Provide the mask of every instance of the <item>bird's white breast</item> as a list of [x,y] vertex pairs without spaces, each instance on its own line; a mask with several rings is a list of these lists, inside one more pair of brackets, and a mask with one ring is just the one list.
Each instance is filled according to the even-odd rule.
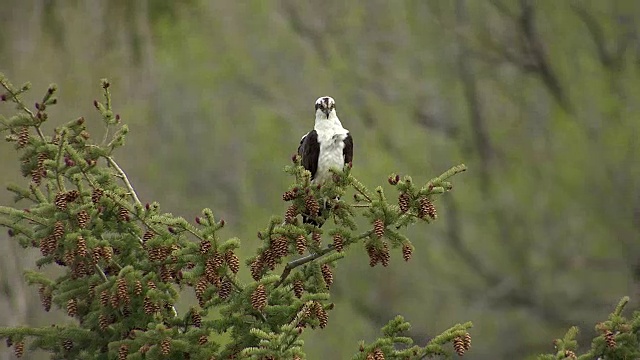
[[344,129],[340,123],[334,124],[331,126],[326,126],[316,127],[320,148],[317,171],[314,179],[314,183],[319,183],[324,181],[331,177],[330,167],[338,170],[342,170],[344,165],[344,157],[343,153],[344,147],[344,141],[348,134],[348,130]]

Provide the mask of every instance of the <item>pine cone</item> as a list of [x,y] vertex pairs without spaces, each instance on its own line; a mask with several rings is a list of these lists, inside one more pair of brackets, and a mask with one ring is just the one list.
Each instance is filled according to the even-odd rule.
[[274,271],[277,264],[278,259],[275,254],[273,250],[270,248],[266,248],[261,255],[261,257],[263,260],[264,266]]
[[376,219],[373,223],[373,228],[375,235],[379,238],[380,238],[384,236],[385,228],[384,221],[381,219]]
[[127,344],[121,344],[118,351],[118,359],[121,360],[126,360],[127,357],[129,353],[129,348]]
[[151,315],[159,311],[159,307],[154,303],[153,303],[149,297],[145,297],[143,301],[143,309],[146,315]]
[[206,262],[204,272],[205,276],[210,283],[216,285],[219,283],[219,276],[217,272],[217,268],[215,265],[215,261],[213,257],[209,257]]
[[54,225],[53,232],[52,234],[54,239],[57,240],[61,240],[64,235],[64,223],[61,221],[56,221]]
[[380,261],[385,268],[389,265],[390,257],[389,248],[388,243],[384,242],[383,243],[383,249],[380,251],[379,256]]
[[283,201],[290,201],[295,199],[296,197],[296,192],[289,190],[290,191],[286,191],[282,196]]
[[52,296],[51,292],[48,292],[48,291],[42,294],[41,302],[45,311],[48,312],[50,311],[52,303]]
[[112,247],[108,246],[104,246],[100,248],[100,250],[101,254],[107,263],[110,263],[112,259],[113,255],[113,251]]
[[65,194],[65,199],[67,203],[70,203],[75,201],[80,195],[79,191],[74,189],[69,191]]
[[200,246],[200,253],[204,255],[207,254],[212,247],[212,245],[210,241],[206,240],[205,241],[201,241]]
[[321,244],[322,236],[320,232],[314,231],[312,234],[312,240],[314,244],[314,245],[319,247]]
[[334,249],[338,252],[342,252],[344,247],[344,239],[342,235],[340,233],[336,233],[333,237],[333,243]]
[[124,207],[120,207],[118,211],[118,220],[122,222],[127,222],[130,220],[129,211]]
[[100,200],[103,195],[104,191],[100,188],[96,188],[92,191],[91,200],[94,204],[97,204]]
[[139,348],[138,352],[141,354],[145,354],[150,350],[151,346],[149,344],[145,344]]
[[294,293],[297,298],[301,298],[304,291],[304,285],[302,280],[295,280],[293,283],[293,287]]
[[54,203],[57,209],[61,211],[66,211],[67,209],[67,205],[66,194],[62,192],[58,192],[55,197],[54,199]]
[[81,228],[86,228],[88,221],[89,223],[90,217],[90,216],[86,210],[82,210],[76,215],[78,226]]
[[259,311],[261,311],[267,304],[267,297],[266,290],[263,284],[259,284],[252,294],[251,297],[251,303],[253,308]]
[[19,341],[14,344],[14,353],[17,358],[21,358],[23,356],[24,352],[24,345],[25,345],[23,341]]
[[73,317],[75,317],[77,313],[77,303],[75,299],[72,298],[68,300],[67,303],[66,307],[68,316]]
[[224,255],[218,252],[215,252],[212,257],[213,261],[213,264],[216,270],[217,270],[223,267],[225,260],[225,259]]
[[270,247],[273,251],[275,256],[279,257],[278,258],[287,256],[289,251],[288,246],[288,242],[287,238],[281,235],[277,235],[276,237],[271,239]]
[[120,299],[117,293],[114,293],[110,295],[110,299],[109,299],[111,307],[116,308],[118,308],[120,304]]
[[333,276],[331,268],[328,264],[323,264],[321,268],[322,275],[328,289],[332,284],[333,282]]
[[314,196],[310,194],[305,197],[305,204],[307,213],[312,217],[317,217],[319,214],[320,207],[318,202]]
[[258,281],[262,276],[263,267],[264,265],[260,256],[258,256],[251,262],[250,266],[250,270],[252,277],[255,281]]
[[366,359],[367,360],[375,360],[374,354],[372,353],[368,353]]
[[77,245],[76,243],[77,249],[77,255],[83,258],[85,258],[87,255],[87,247],[85,239],[81,236],[78,236],[77,241]]
[[203,345],[205,345],[208,341],[208,336],[206,335],[201,335],[198,340],[198,344],[202,346]]
[[202,318],[200,314],[194,309],[192,309],[191,318],[192,318],[192,322],[195,327],[201,327],[202,323]]
[[465,352],[465,341],[462,337],[458,336],[454,338],[453,344],[455,352],[459,355],[457,356],[463,356]]
[[464,342],[464,346],[466,352],[467,351],[470,349],[471,345],[471,337],[470,333],[467,332],[464,336],[463,338]]
[[240,264],[239,259],[235,253],[231,250],[228,250],[225,254],[225,260],[230,270],[235,274],[237,274],[239,270]]
[[401,213],[406,213],[409,209],[410,200],[410,196],[408,193],[404,192],[399,195],[399,197],[398,202]]
[[218,290],[218,296],[222,299],[226,299],[230,296],[232,289],[232,284],[230,280],[226,277],[224,277]]
[[328,315],[322,304],[318,302],[314,302],[314,311],[315,315],[318,319],[320,328],[325,328],[328,323]]
[[43,176],[46,175],[46,171],[43,168],[39,167],[35,169],[32,169],[30,173],[33,183],[38,187],[41,183]]
[[106,315],[102,314],[100,314],[98,320],[99,320],[98,325],[99,323],[99,328],[104,331],[104,330],[108,329],[107,328],[110,324],[110,320]]
[[30,136],[28,127],[24,126],[18,130],[18,148],[22,148],[28,144],[30,139]]
[[142,294],[143,290],[143,286],[140,280],[136,280],[134,284],[134,293],[136,296],[140,296]]
[[72,250],[68,250],[64,252],[63,257],[62,259],[67,266],[72,266],[73,262],[74,263],[76,255],[76,252]]
[[285,213],[284,221],[288,224],[293,224],[298,214],[298,210],[295,204],[291,204],[287,209]]
[[373,359],[376,360],[385,360],[384,354],[382,350],[378,348],[376,348],[373,353]]
[[374,267],[380,260],[378,252],[372,244],[368,244],[366,248],[370,261],[369,263],[370,267]]
[[108,290],[102,290],[102,291],[100,295],[100,304],[104,307],[108,306],[110,297]]
[[301,234],[297,236],[295,245],[296,247],[297,252],[301,255],[304,254],[304,253],[306,249],[306,239],[304,235]]
[[608,348],[613,349],[615,349],[616,345],[616,341],[614,333],[610,330],[606,330],[605,335],[604,333],[604,338]]
[[413,246],[409,243],[403,243],[402,250],[403,257],[405,261],[409,261],[411,259],[413,250]]
[[169,354],[171,350],[171,339],[169,338],[165,338],[161,343],[161,351],[162,355],[166,356],[169,355]]
[[435,220],[437,217],[435,206],[433,204],[427,197],[424,197],[420,198],[420,205],[419,212],[418,216],[423,219],[427,216]]
[[144,235],[142,235],[142,242],[143,244],[152,239],[153,239],[154,235],[155,236],[157,235],[153,232],[154,231],[148,230],[144,232]]
[[577,358],[576,354],[572,351],[570,350],[566,350],[565,353],[565,358],[573,360],[577,359]]
[[126,280],[123,278],[119,278],[117,281],[117,297],[126,305],[130,303],[130,298],[128,292],[128,288]]
[[160,278],[164,283],[168,283],[172,281],[173,279],[173,274],[171,270],[164,264],[162,264],[159,270]]
[[63,348],[67,351],[71,351],[73,348],[73,341],[70,339],[65,339],[63,342]]

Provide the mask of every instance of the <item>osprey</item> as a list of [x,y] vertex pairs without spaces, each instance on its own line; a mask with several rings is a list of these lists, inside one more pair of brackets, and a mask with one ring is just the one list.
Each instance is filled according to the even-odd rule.
[[[345,164],[351,163],[353,159],[353,143],[352,138],[348,130],[343,127],[336,113],[335,102],[333,98],[326,96],[317,99],[315,103],[315,122],[314,129],[306,134],[302,137],[298,149],[298,153],[301,157],[301,163],[303,167],[311,173],[311,180],[313,184],[321,184],[331,177],[331,173],[329,169],[334,168],[342,170]],[[303,222],[319,225],[316,222],[303,216]]]

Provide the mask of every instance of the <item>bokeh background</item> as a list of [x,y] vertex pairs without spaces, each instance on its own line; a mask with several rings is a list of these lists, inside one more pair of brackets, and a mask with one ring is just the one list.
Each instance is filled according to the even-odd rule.
[[[242,238],[244,255],[253,254],[257,230],[286,208],[279,197],[291,181],[283,171],[300,138],[313,124],[313,101],[322,94],[335,97],[340,118],[355,138],[355,176],[368,186],[385,185],[389,173],[411,174],[420,183],[457,163],[465,162],[471,170],[455,179],[455,190],[436,203],[441,218],[433,225],[417,225],[408,233],[416,248],[414,259],[406,264],[396,252],[389,267],[370,269],[364,250],[351,248],[348,260],[340,262],[332,291],[336,305],[326,329],[306,335],[310,359],[345,359],[357,352],[357,341],[375,339],[381,325],[400,313],[413,323],[410,335],[421,344],[456,322],[473,321],[473,346],[468,359],[524,359],[552,349],[552,338],[561,337],[571,324],[580,326],[583,344],[595,334],[594,323],[605,318],[622,295],[631,295],[634,310],[640,297],[640,11],[639,1],[473,0],[335,1],[257,0],[237,1],[173,0],[0,0],[0,68],[14,83],[33,82],[28,102],[38,101],[51,81],[59,85],[59,105],[51,109],[47,130],[83,114],[96,137],[103,133],[91,101],[100,97],[99,78],[111,79],[115,110],[132,129],[127,146],[116,155],[144,201],[160,201],[164,210],[191,219],[207,206],[228,223],[226,234]],[[69,319],[58,312],[44,313],[35,290],[22,284],[21,273],[37,255],[19,248],[4,233],[0,234],[0,326],[23,324],[44,325]],[[16,154],[9,143],[0,144],[0,182],[21,181]],[[13,204],[9,192],[2,191],[0,205]],[[0,113],[7,115],[14,109],[2,104]],[[12,358],[2,346],[0,358]]]

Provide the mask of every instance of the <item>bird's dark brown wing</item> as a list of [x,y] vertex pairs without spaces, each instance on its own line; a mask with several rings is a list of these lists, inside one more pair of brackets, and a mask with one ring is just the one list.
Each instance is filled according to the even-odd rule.
[[351,163],[353,160],[353,141],[351,136],[349,132],[344,140],[344,147],[343,151],[344,159],[345,164]]
[[315,175],[317,171],[318,163],[318,159],[320,151],[320,147],[317,138],[317,133],[314,129],[302,138],[298,150],[298,154],[302,156],[301,165],[307,170],[311,173],[311,179],[314,179]]

